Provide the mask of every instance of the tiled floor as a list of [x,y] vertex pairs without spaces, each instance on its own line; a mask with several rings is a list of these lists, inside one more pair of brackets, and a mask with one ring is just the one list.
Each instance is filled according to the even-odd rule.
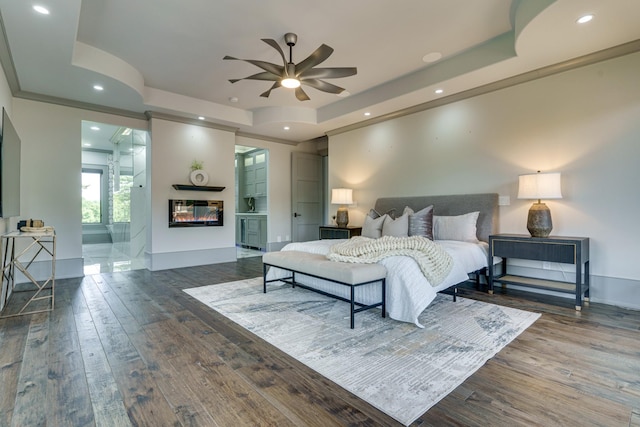
[[[129,248],[128,243],[105,244],[87,244],[83,245],[84,268],[84,274],[87,275],[110,272],[126,271],[146,268],[144,258],[132,259],[128,253]],[[240,258],[262,256],[263,252],[256,250],[237,247],[237,257]]]
[[261,256],[265,253],[264,252],[257,250],[239,247],[237,247],[237,258],[243,258]]
[[113,244],[105,243],[103,244],[87,244],[83,245],[84,270],[84,274],[88,275],[109,272],[113,272],[134,270],[146,268],[144,258],[132,259],[129,254],[129,243],[119,243]]

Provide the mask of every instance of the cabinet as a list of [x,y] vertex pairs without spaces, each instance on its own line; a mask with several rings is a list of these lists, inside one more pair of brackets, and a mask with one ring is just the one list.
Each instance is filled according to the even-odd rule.
[[352,237],[361,235],[362,227],[349,226],[345,227],[340,227],[332,225],[323,225],[319,227],[319,235],[320,239],[348,239]]
[[267,154],[266,150],[259,150],[243,155],[241,160],[243,181],[242,185],[243,191],[243,197],[258,197],[267,195]]
[[[494,283],[510,284],[534,288],[570,293],[575,295],[575,310],[581,310],[583,302],[588,303],[589,299],[589,238],[583,237],[565,237],[557,236],[542,238],[535,238],[527,235],[505,234],[489,235],[489,289],[492,294]],[[507,270],[507,258],[531,260],[575,265],[575,278],[573,282],[542,279],[509,274]],[[502,257],[502,273],[497,277],[494,272],[493,257]]]
[[267,216],[254,214],[248,215],[236,215],[236,243],[240,245],[255,248],[262,250],[266,250],[267,242]]

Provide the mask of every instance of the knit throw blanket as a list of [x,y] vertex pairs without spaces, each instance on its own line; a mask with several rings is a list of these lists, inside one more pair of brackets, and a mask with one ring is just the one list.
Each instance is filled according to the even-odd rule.
[[432,286],[437,286],[446,278],[453,266],[453,259],[441,246],[425,237],[421,236],[400,237],[386,236],[376,239],[358,236],[341,243],[336,244],[331,247],[327,258],[333,261],[356,263],[375,263],[382,259],[393,256],[409,256],[415,260],[426,278]]

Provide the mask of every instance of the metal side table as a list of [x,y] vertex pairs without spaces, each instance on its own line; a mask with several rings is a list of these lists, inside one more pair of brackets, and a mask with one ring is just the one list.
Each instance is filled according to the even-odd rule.
[[[14,291],[16,286],[16,274],[21,273],[29,280],[25,283],[34,285],[36,289],[27,289],[15,292],[35,292],[19,311],[14,313],[0,316],[2,318],[50,311],[54,310],[55,293],[56,234],[52,228],[45,231],[26,232],[16,231],[2,235],[0,247],[2,254],[3,265],[2,270],[2,283],[0,295],[0,309],[5,310],[10,296]],[[29,270],[41,253],[51,263],[50,275],[42,280],[37,280]],[[42,308],[35,302],[48,299],[48,308]]]

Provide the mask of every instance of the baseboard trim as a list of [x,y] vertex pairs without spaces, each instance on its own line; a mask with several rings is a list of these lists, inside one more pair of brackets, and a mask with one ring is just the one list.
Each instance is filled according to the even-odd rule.
[[202,265],[213,264],[228,262],[233,262],[237,260],[236,249],[234,245],[233,247],[186,251],[159,253],[146,253],[145,258],[147,269],[154,271],[178,268],[190,267]]

